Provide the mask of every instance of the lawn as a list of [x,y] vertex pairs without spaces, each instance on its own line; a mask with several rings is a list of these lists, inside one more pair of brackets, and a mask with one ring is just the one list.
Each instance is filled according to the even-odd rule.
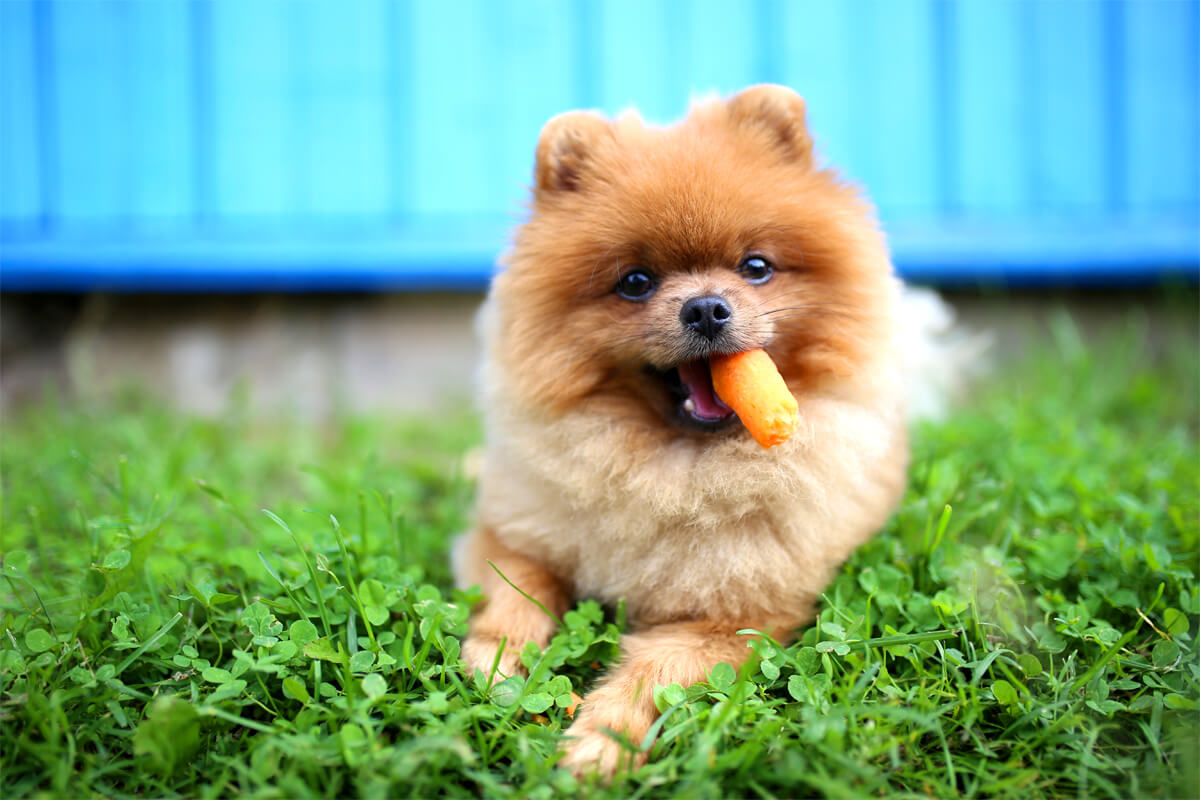
[[451,589],[447,542],[470,521],[472,451],[482,432],[466,411],[434,420],[340,419],[321,426],[258,421],[236,412],[216,421],[181,416],[135,392],[103,405],[47,401],[4,419],[0,607],[0,793],[4,796],[436,796],[559,797],[589,789],[594,797],[994,796],[1053,797],[1195,796],[1198,784],[1200,454],[1197,447],[1200,377],[1194,313],[1181,331],[1152,338],[1133,313],[1112,335],[1088,341],[1065,315],[1053,318],[1038,353],[995,371],[949,419],[917,427],[910,492],[885,531],[855,555],[827,590],[819,619],[787,647],[758,641],[745,668],[714,667],[707,683],[656,690],[663,714],[650,765],[610,786],[580,785],[553,762],[570,703],[616,655],[621,611],[581,602],[546,652],[526,652],[529,680],[463,675],[458,653],[473,595]]

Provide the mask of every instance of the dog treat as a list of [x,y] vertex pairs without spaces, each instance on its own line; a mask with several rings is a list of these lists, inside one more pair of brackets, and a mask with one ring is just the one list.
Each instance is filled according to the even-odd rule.
[[714,355],[710,360],[712,383],[718,397],[735,411],[745,427],[762,447],[769,448],[785,441],[793,434],[799,425],[798,406],[796,401],[769,355],[762,348],[737,353]]

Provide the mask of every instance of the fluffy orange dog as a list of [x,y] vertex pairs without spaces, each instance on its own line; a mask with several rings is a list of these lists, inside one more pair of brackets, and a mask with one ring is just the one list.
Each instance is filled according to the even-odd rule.
[[[900,288],[868,202],[815,161],[800,96],[781,86],[758,86],[721,101],[701,103],[674,128],[648,128],[633,114],[609,121],[585,111],[562,114],[546,124],[538,143],[531,218],[520,228],[482,316],[487,347],[483,375],[487,438],[475,529],[455,546],[455,567],[460,584],[480,584],[488,600],[473,618],[462,656],[468,667],[489,671],[503,642],[498,669],[507,675],[524,671],[517,654],[528,640],[546,646],[555,622],[504,582],[487,562],[557,615],[576,597],[593,597],[611,605],[624,598],[633,632],[623,638],[623,659],[587,696],[563,743],[565,765],[578,772],[614,773],[623,751],[604,728],[640,741],[655,719],[654,686],[701,681],[716,662],[742,663],[749,650],[740,629],[758,629],[783,640],[814,615],[814,602],[839,564],[885,522],[904,488],[907,448],[894,316]],[[798,402],[800,425],[788,440],[768,450],[757,444],[712,387],[709,356],[765,348]]]

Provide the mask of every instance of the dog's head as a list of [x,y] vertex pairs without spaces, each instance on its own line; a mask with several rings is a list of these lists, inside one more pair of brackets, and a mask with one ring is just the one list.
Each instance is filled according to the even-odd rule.
[[875,324],[890,295],[891,266],[868,204],[832,174],[816,165],[801,98],[784,87],[760,85],[727,100],[699,104],[678,126],[651,129],[631,114],[609,121],[585,111],[556,116],[545,126],[538,145],[531,217],[517,232],[514,245],[493,285],[497,322],[491,358],[520,402],[559,414],[583,402],[627,421],[667,426],[680,435],[703,435],[726,429],[732,414],[713,392],[707,364],[709,355],[765,347],[796,394],[854,373],[876,340]]

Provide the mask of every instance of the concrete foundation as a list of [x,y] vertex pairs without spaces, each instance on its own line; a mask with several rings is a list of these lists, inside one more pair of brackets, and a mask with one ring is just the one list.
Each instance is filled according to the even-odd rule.
[[478,354],[473,319],[482,295],[450,295],[153,297],[100,295],[83,298],[54,298],[34,295],[6,297],[3,310],[3,351],[0,355],[0,407],[7,409],[33,399],[48,386],[83,399],[102,398],[129,385],[139,385],[184,410],[205,415],[218,415],[233,401],[244,403],[251,413],[319,418],[334,412],[416,412],[434,409],[446,403],[469,404]]

